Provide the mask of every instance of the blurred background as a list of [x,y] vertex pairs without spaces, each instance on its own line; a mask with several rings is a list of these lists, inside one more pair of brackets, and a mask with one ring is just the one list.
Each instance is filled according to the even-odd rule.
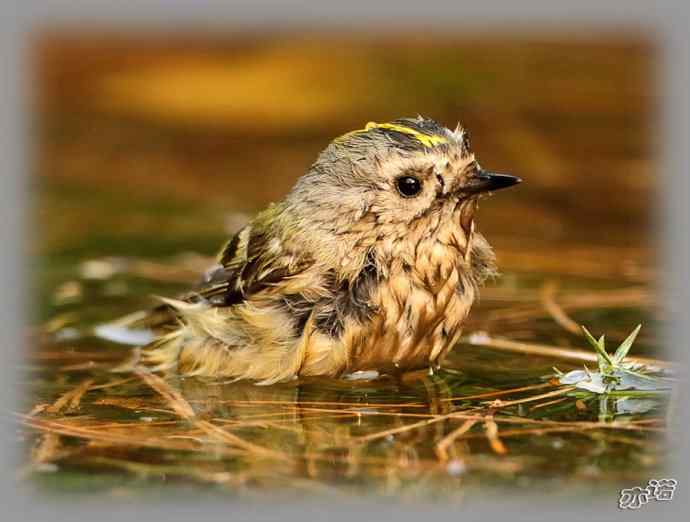
[[92,245],[105,254],[176,252],[183,244],[210,254],[234,213],[250,213],[283,196],[332,138],[366,123],[422,114],[451,127],[460,121],[471,133],[478,158],[486,168],[514,173],[526,180],[522,187],[483,202],[480,227],[502,252],[516,244],[525,252],[545,247],[555,255],[561,242],[568,248],[593,244],[641,248],[649,246],[655,191],[655,50],[650,40],[637,33],[567,33],[565,37],[471,31],[459,36],[403,30],[386,34],[232,34],[226,37],[122,34],[43,33],[35,46],[37,130],[38,246],[41,254],[76,254]]

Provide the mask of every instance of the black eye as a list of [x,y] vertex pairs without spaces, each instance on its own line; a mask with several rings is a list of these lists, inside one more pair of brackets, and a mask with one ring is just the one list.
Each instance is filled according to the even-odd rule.
[[421,181],[417,178],[413,176],[400,176],[396,181],[396,185],[399,192],[403,197],[413,197],[417,195],[421,192],[422,186]]

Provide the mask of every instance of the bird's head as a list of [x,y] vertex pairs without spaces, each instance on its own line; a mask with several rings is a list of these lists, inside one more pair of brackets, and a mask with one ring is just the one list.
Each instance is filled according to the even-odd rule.
[[363,129],[350,132],[337,138],[323,151],[307,173],[298,182],[286,200],[292,226],[312,236],[303,240],[318,239],[320,244],[337,244],[346,248],[373,247],[376,241],[404,239],[414,230],[421,234],[430,234],[442,221],[455,220],[451,224],[464,230],[467,235],[471,232],[477,199],[482,194],[514,185],[522,180],[513,176],[488,172],[481,168],[472,152],[468,132],[460,126],[451,131],[426,117],[399,119],[389,123],[369,123]]

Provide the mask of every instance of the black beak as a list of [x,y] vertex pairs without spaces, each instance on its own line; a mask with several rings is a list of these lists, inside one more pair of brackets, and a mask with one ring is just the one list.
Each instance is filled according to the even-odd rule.
[[471,194],[493,191],[512,186],[521,182],[521,178],[515,176],[504,174],[493,173],[481,170],[469,178],[466,184],[462,187],[462,191]]

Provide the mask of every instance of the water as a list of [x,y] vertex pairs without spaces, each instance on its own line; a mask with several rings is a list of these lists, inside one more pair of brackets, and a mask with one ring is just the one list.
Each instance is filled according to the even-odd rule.
[[[649,52],[643,41],[610,39],[596,43],[554,43],[519,40],[484,44],[488,62],[472,58],[477,42],[439,42],[435,60],[411,52],[405,63],[409,75],[422,68],[437,81],[413,102],[392,71],[400,71],[399,44],[344,43],[343,60],[355,68],[363,56],[373,72],[370,88],[377,94],[368,116],[339,110],[358,105],[343,94],[316,117],[306,108],[290,107],[288,123],[268,116],[264,128],[247,119],[210,121],[202,106],[168,107],[175,122],[153,109],[149,99],[121,107],[114,92],[99,85],[129,85],[116,74],[137,74],[155,86],[166,53],[143,45],[144,59],[121,66],[122,49],[104,49],[112,64],[83,71],[81,83],[59,87],[49,73],[45,79],[36,181],[35,298],[31,350],[21,371],[27,382],[25,403],[26,477],[44,493],[147,497],[175,494],[244,496],[263,495],[391,496],[412,499],[472,502],[477,496],[541,491],[556,496],[597,495],[614,505],[617,488],[642,485],[661,472],[667,453],[668,393],[639,409],[617,397],[607,400],[563,391],[550,380],[556,365],[562,372],[582,366],[582,361],[526,354],[472,343],[486,337],[555,348],[592,349],[544,304],[553,300],[574,324],[584,324],[614,347],[640,322],[644,326],[631,355],[664,359],[659,336],[664,316],[655,293],[656,274],[650,208],[654,207],[650,109]],[[486,287],[465,328],[466,336],[440,371],[364,381],[309,379],[265,387],[170,377],[161,382],[111,370],[130,357],[132,348],[94,336],[94,326],[152,305],[155,295],[173,296],[191,287],[226,237],[258,209],[285,193],[330,138],[369,119],[383,120],[409,113],[412,106],[451,125],[459,113],[470,129],[483,167],[519,174],[526,182],[481,203],[478,226],[495,248],[502,276]],[[285,75],[291,59],[324,67],[322,52],[300,41],[246,49],[236,43],[212,51],[192,47],[187,57],[199,77],[223,83],[207,60],[248,60],[249,71],[272,70]],[[44,65],[55,77],[99,47],[63,42],[47,52]],[[572,71],[559,67],[562,55],[580,56]],[[496,84],[497,70],[508,80]]]

